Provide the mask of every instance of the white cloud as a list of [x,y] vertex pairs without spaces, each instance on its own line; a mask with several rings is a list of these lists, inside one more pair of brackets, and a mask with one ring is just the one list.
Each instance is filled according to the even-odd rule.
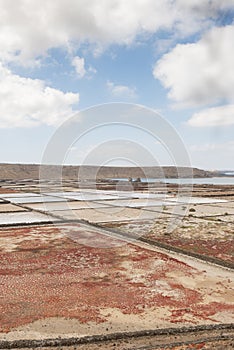
[[97,73],[96,69],[94,67],[90,66],[86,69],[85,64],[85,59],[78,56],[74,56],[72,60],[72,66],[74,67],[77,74],[77,78],[81,79],[82,78],[86,76],[89,79],[95,74]]
[[0,63],[0,128],[23,127],[31,127],[43,124],[50,125],[57,125],[69,117],[72,112],[72,106],[79,101],[79,94],[69,93],[63,93],[62,91],[46,86],[43,80],[26,78],[13,74],[10,70],[4,67]]
[[233,1],[229,0],[173,0],[111,0],[61,0],[57,1],[51,0],[0,0],[0,60],[11,61],[16,61],[21,64],[33,63],[36,58],[47,53],[49,49],[59,47],[67,49],[71,52],[78,49],[81,43],[95,44],[99,51],[106,46],[114,43],[127,45],[139,39],[141,35],[154,33],[161,29],[170,30],[184,36],[198,32],[210,25],[210,20],[214,19],[220,9],[230,6],[234,7]]
[[232,0],[185,0],[174,0],[174,6],[177,12],[175,25],[175,29],[180,32],[181,36],[186,36],[190,34],[196,33],[203,30],[208,28],[212,25],[213,21],[218,15],[222,11],[226,11],[234,7],[234,1]]
[[84,58],[82,58],[78,56],[77,56],[72,59],[72,64],[75,68],[77,75],[78,78],[83,78],[87,72],[86,71],[85,66],[85,62]]
[[210,108],[200,111],[194,114],[193,115],[188,122],[189,126],[200,127],[208,127],[219,126],[234,125],[234,105],[224,105],[226,106],[222,106]]
[[165,88],[169,89],[169,97],[176,102],[185,106],[200,106],[225,100],[230,101],[234,100],[234,72],[233,68],[234,56],[234,25],[214,28],[204,35],[198,42],[190,44],[178,45],[170,52],[162,57],[156,64],[153,71],[154,77],[161,81]]
[[135,87],[131,87],[124,85],[117,85],[110,81],[108,81],[107,84],[107,86],[110,92],[113,96],[114,97],[118,98],[122,98],[129,99],[127,98],[133,99],[137,97],[136,91]]

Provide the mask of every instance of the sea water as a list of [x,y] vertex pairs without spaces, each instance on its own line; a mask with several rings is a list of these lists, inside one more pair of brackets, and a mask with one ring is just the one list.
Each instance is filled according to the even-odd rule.
[[[141,178],[141,182],[145,182],[152,183],[159,182],[175,184],[204,184],[223,185],[234,185],[234,177],[213,177],[211,178],[179,178],[181,179],[175,178],[165,178],[161,179],[155,178]],[[126,178],[119,178],[117,179],[113,179],[111,180],[118,181],[128,181],[128,179]]]

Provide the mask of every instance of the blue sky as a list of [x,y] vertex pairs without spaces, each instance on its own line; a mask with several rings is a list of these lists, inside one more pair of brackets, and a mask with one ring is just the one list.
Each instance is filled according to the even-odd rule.
[[[47,145],[55,131],[74,114],[96,105],[114,102],[120,102],[146,106],[163,116],[183,141],[193,166],[208,169],[234,169],[234,64],[234,0],[56,0],[0,0],[0,143],[1,151],[0,162],[40,163]],[[170,157],[159,143],[150,141],[146,135],[130,132],[110,126],[108,130],[94,132],[77,145],[71,145],[65,163],[80,164],[86,159],[95,164],[100,164],[105,160],[97,154],[106,154],[106,162],[110,159],[113,164],[123,165],[130,164],[132,160],[139,165],[151,165],[151,160],[138,146],[145,146],[154,156],[155,164],[174,165]],[[85,112],[81,123],[86,124]],[[105,150],[99,145],[106,142]],[[117,160],[118,156],[129,160]],[[96,149],[92,157],[89,152]]]

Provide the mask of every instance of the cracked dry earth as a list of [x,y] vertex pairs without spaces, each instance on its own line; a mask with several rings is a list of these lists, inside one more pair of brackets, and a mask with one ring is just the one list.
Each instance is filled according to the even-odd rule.
[[188,257],[179,256],[142,243],[131,243],[107,235],[107,233],[87,225],[74,223],[70,224],[42,225],[23,227],[0,228],[0,237],[1,262],[0,271],[1,296],[0,301],[0,340],[27,339],[43,339],[47,338],[80,336],[161,328],[205,324],[229,323],[233,321],[234,308],[232,271],[207,264]]

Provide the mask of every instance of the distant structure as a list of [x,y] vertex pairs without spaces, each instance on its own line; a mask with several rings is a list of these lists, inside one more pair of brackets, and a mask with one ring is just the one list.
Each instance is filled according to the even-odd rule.
[[141,178],[140,177],[136,178],[136,181],[135,179],[134,181],[132,177],[128,177],[128,182],[133,183],[141,183]]

